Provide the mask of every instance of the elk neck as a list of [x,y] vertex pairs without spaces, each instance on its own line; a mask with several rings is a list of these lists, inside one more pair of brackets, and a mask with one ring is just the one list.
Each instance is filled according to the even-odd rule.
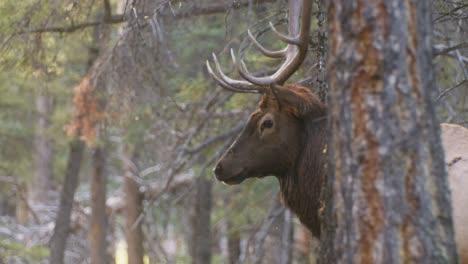
[[320,229],[319,212],[322,204],[321,199],[321,192],[326,170],[326,156],[325,151],[327,139],[326,128],[327,122],[326,113],[308,114],[303,120],[304,132],[302,136],[302,144],[303,148],[298,150],[298,154],[295,162],[285,175],[278,177],[280,185],[282,199],[285,205],[291,209],[307,227],[316,237],[320,237]]

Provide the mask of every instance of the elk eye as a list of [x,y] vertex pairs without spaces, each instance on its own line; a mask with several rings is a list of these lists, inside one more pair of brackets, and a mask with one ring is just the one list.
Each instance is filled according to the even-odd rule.
[[266,128],[270,128],[273,127],[273,121],[271,120],[266,120],[262,123],[261,127],[261,131],[262,130]]

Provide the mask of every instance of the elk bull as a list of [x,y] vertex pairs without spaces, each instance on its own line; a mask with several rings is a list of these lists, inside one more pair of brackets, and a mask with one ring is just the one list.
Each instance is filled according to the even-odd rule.
[[[231,49],[231,56],[239,74],[244,80],[232,79],[224,74],[215,55],[213,57],[218,74],[215,74],[207,60],[207,68],[210,75],[224,88],[234,92],[263,94],[259,104],[259,109],[252,113],[243,130],[233,144],[218,162],[214,171],[217,179],[228,184],[238,184],[248,178],[255,177],[276,176],[279,182],[283,202],[298,216],[301,221],[316,237],[320,237],[320,226],[319,212],[321,205],[321,191],[325,176],[327,131],[326,108],[319,98],[307,88],[292,84],[284,84],[299,67],[307,53],[311,11],[311,1],[302,1],[302,12],[295,0],[290,0],[290,11],[289,31],[291,36],[282,35],[270,24],[273,30],[281,40],[288,44],[285,49],[278,51],[270,51],[260,45],[248,30],[248,35],[254,44],[264,55],[275,58],[284,58],[284,62],[273,75],[264,77],[255,77],[248,72],[243,61],[237,62],[234,53]],[[468,130],[460,126],[443,124],[442,135],[448,166],[450,187],[452,191],[454,214],[455,236],[461,263],[468,263],[468,208],[468,191],[463,190],[468,187]],[[299,31],[299,21],[301,26]]]

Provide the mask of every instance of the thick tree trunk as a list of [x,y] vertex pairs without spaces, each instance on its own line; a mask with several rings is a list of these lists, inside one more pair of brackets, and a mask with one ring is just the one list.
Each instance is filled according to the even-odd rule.
[[79,183],[79,174],[84,147],[84,143],[75,138],[69,145],[70,149],[63,188],[60,197],[60,202],[57,216],[55,222],[54,232],[50,242],[50,253],[49,260],[51,264],[60,264],[64,263],[64,253],[69,232],[70,224],[70,219],[73,203],[75,193]]
[[48,136],[47,131],[51,125],[51,120],[50,120],[53,110],[52,98],[48,95],[44,94],[37,95],[36,101],[37,121],[34,142],[34,149],[33,154],[34,166],[31,189],[30,193],[31,203],[43,203],[47,201],[49,192],[52,186],[53,168],[53,146],[51,138]]
[[440,130],[430,98],[436,90],[432,67],[430,1],[402,0],[361,1],[355,0],[333,0],[329,2],[330,75],[329,114],[331,130],[331,143],[328,148],[330,156],[330,177],[333,194],[332,210],[328,210],[324,223],[336,224],[336,231],[324,235],[325,252],[329,253],[322,263],[457,263],[453,234],[450,200],[440,138]]
[[93,170],[91,182],[91,204],[92,208],[91,223],[89,238],[90,240],[91,262],[93,264],[102,264],[107,263],[107,250],[106,233],[107,229],[106,208],[106,177],[104,169],[105,165],[105,157],[103,148],[101,146],[97,146],[94,150],[93,157]]
[[197,179],[196,184],[195,213],[193,219],[193,224],[192,251],[192,264],[207,264],[211,263],[211,229],[210,220],[212,204],[212,182],[202,177]]
[[[136,161],[137,156],[134,154],[123,158],[122,163],[124,175],[125,197],[126,204],[125,209],[125,213],[126,221],[125,225],[127,246],[128,260],[128,264],[142,264],[144,255],[142,226],[142,221],[141,217],[143,212],[142,201],[143,203],[143,196],[139,189],[139,184],[135,181],[135,177],[138,177],[138,173],[133,165]],[[133,156],[132,161],[127,158]]]

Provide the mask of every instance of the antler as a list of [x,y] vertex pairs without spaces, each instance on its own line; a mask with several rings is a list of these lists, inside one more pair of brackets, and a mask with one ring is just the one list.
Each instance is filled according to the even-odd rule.
[[[306,57],[308,46],[308,39],[310,28],[311,8],[312,4],[312,0],[302,0],[302,12],[300,17],[300,7],[299,3],[301,0],[289,0],[289,32],[291,36],[284,35],[277,30],[270,21],[270,26],[273,32],[284,42],[288,44],[284,49],[276,51],[272,51],[265,48],[257,41],[249,30],[247,32],[254,45],[259,49],[261,53],[268,57],[275,58],[285,58],[284,62],[275,73],[269,76],[261,77],[256,77],[249,73],[243,60],[238,63],[235,55],[233,49],[231,49],[231,56],[234,64],[239,74],[244,80],[236,80],[229,77],[224,73],[215,54],[212,55],[219,76],[215,74],[208,60],[205,62],[209,73],[221,86],[233,92],[248,93],[263,93],[267,91],[268,86],[275,84],[282,85],[291,77],[301,64]],[[299,20],[301,20],[301,26],[299,31]]]

